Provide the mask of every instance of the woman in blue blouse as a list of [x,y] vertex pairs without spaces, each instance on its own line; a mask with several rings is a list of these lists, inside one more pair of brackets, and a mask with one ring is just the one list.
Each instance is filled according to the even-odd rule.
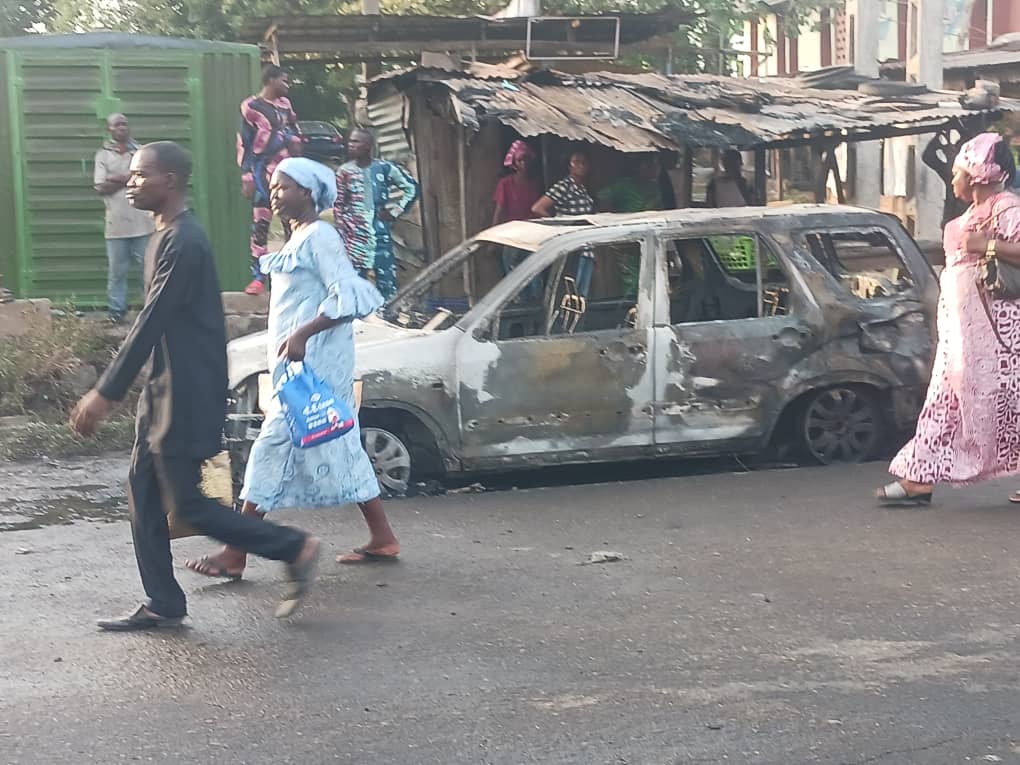
[[[269,368],[276,374],[287,361],[304,361],[354,411],[353,375],[355,354],[353,320],[373,314],[383,303],[377,288],[356,274],[337,232],[318,215],[333,205],[336,197],[335,176],[326,166],[305,158],[287,158],[280,163],[271,181],[271,201],[275,212],[292,224],[292,236],[280,251],[262,257],[259,267],[272,278],[268,331]],[[386,519],[374,470],[361,444],[358,426],[339,438],[306,450],[294,447],[279,401],[274,398],[250,455],[241,496],[244,501],[242,513],[262,515],[275,509],[325,507],[359,503],[371,533],[370,543],[352,552],[361,560],[395,559],[400,547]],[[241,578],[246,562],[246,551],[225,547],[213,555],[185,563],[193,571],[212,577]]]

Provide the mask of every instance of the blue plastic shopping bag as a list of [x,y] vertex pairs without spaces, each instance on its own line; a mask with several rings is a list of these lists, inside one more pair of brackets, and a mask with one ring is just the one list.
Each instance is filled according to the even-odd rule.
[[338,438],[351,430],[355,423],[354,416],[345,402],[341,399],[303,362],[284,362],[275,391],[289,426],[293,444],[300,448],[309,448]]

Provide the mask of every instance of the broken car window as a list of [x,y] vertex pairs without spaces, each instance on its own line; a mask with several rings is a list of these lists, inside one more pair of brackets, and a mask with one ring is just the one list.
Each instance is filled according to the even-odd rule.
[[408,292],[386,306],[385,317],[401,326],[436,329],[452,326],[482,297],[501,281],[505,275],[529,256],[530,252],[474,239],[462,245],[458,254],[452,258],[444,259],[441,268],[436,268],[429,276],[416,282]]
[[560,257],[537,277],[526,283],[501,311],[497,320],[498,338],[503,340],[615,329],[633,325],[635,321],[642,249],[640,242],[617,242],[574,251]]
[[899,251],[888,234],[880,229],[859,231],[837,231],[806,232],[800,235],[814,259],[826,269],[846,290],[860,299],[869,300],[893,296],[911,290],[914,284]]
[[[754,236],[726,234],[695,238],[673,240],[667,244],[671,324],[678,324],[709,321],[746,319],[785,314],[789,313],[789,285],[787,277],[775,255],[764,242]],[[761,293],[759,295],[757,259],[759,254],[764,258]]]

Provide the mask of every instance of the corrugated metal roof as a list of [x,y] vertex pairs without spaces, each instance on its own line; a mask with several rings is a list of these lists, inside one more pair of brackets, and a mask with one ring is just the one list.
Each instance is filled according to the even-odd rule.
[[598,143],[636,152],[675,148],[674,143],[657,131],[653,124],[659,113],[638,95],[623,89],[558,86],[543,86],[528,82],[488,84],[486,91],[481,93],[474,80],[448,80],[445,84],[458,95],[454,103],[464,125],[476,129],[482,119],[494,119],[512,128],[523,136],[535,136],[545,133],[552,133],[571,140]]
[[[1002,44],[980,49],[960,51],[943,54],[943,71],[959,71],[975,69],[986,69],[994,67],[1007,67],[1012,66],[1020,68],[1020,40],[1010,40]],[[882,65],[881,70],[882,74],[902,74],[905,68],[904,61],[893,61]],[[1008,81],[1014,81],[1020,77],[1013,77]]]
[[389,95],[366,104],[370,124],[373,130],[377,146],[382,157],[397,162],[406,162],[412,151],[405,133],[405,95],[398,91],[393,91]]
[[[957,119],[967,119],[983,112],[960,106],[957,93],[930,93],[892,98],[871,96],[857,91],[807,89],[790,79],[743,79],[698,75],[621,74],[601,72],[575,76],[544,70],[513,80],[494,81],[430,70],[415,70],[391,81],[403,90],[419,82],[428,87],[445,87],[451,92],[453,105],[463,125],[476,129],[484,120],[503,123],[525,136],[547,134],[602,144],[624,152],[641,152],[683,145],[748,149],[763,146],[796,145],[825,136],[855,140],[931,132]],[[1002,99],[996,108],[985,112],[1020,111],[1020,100]]]

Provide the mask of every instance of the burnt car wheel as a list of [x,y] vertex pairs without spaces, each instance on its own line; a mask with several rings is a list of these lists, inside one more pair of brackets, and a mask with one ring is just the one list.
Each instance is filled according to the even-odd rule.
[[361,431],[362,444],[371,461],[379,483],[381,492],[384,497],[395,497],[405,495],[409,487],[412,469],[411,453],[407,445],[399,435],[385,429],[373,426],[364,426]]
[[808,395],[802,406],[798,420],[798,433],[801,445],[807,457],[820,464],[826,464],[864,461],[875,455],[881,442],[882,430],[882,413],[876,394],[865,388],[848,385],[840,385],[816,391]]

